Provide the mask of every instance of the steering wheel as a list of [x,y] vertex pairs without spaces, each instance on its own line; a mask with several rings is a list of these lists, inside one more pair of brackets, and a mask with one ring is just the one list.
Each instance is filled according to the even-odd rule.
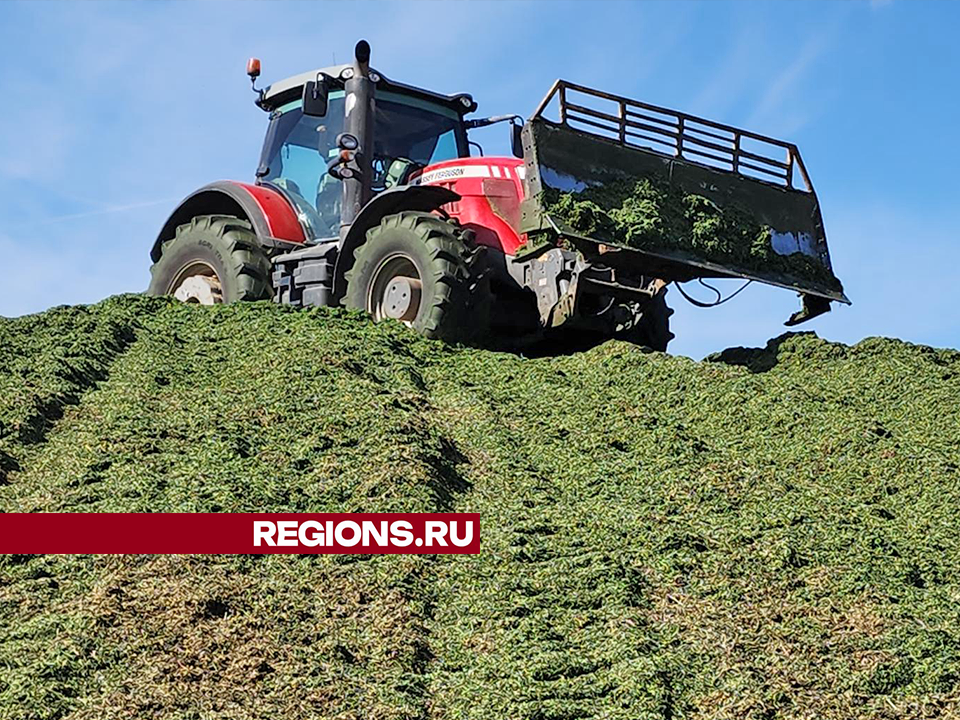
[[373,176],[371,185],[377,191],[388,189],[402,184],[411,172],[425,166],[420,163],[405,157],[390,158],[384,155],[375,155],[373,161]]

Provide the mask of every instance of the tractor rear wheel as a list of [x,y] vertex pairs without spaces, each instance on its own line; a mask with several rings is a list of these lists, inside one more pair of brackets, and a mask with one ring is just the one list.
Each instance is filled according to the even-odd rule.
[[163,243],[161,257],[151,268],[152,278],[147,292],[151,295],[171,295],[184,302],[208,305],[238,301],[268,299],[273,295],[270,280],[271,265],[249,223],[233,216],[207,215],[194,217],[190,223],[179,226],[174,237]]
[[407,211],[385,217],[379,225],[369,230],[364,243],[356,249],[353,267],[346,274],[345,306],[366,311],[376,320],[393,319],[401,321],[428,338],[463,341],[474,340],[485,331],[485,324],[480,316],[478,286],[481,280],[479,247],[472,247],[466,232],[456,224],[430,213]]
[[674,312],[665,302],[666,286],[644,304],[642,314],[632,328],[616,336],[630,343],[647,347],[655,351],[665,352],[669,343],[675,336],[670,330],[670,318]]

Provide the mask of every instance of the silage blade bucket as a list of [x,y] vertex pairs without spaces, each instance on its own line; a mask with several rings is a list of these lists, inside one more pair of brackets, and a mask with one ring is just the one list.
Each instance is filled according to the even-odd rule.
[[[523,217],[524,232],[552,232],[583,245],[595,244],[601,253],[609,250],[610,238],[584,237],[543,208],[544,192],[576,193],[617,181],[635,182],[643,178],[664,182],[686,193],[704,196],[721,208],[736,207],[750,213],[760,223],[769,227],[772,250],[781,257],[801,252],[821,264],[827,278],[762,266],[747,267],[677,249],[651,251],[615,246],[617,253],[632,257],[645,274],[680,283],[697,278],[744,278],[794,290],[804,295],[804,309],[787,322],[794,325],[829,309],[829,300],[850,304],[838,281],[834,281],[818,200],[796,146],[732,127],[558,80],[523,130],[526,194]],[[557,106],[558,120],[548,120],[543,114]]]

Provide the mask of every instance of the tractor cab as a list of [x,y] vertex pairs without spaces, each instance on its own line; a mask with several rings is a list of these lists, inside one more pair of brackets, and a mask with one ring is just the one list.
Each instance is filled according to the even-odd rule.
[[[337,238],[341,224],[342,184],[328,169],[342,152],[336,141],[345,130],[346,94],[342,82],[350,77],[351,65],[342,65],[302,74],[274,84],[264,90],[258,104],[271,114],[257,172],[259,182],[279,189],[296,208],[308,242]],[[374,194],[405,184],[411,175],[428,165],[469,155],[464,114],[475,110],[476,104],[468,94],[447,96],[390,81],[371,70],[370,76],[377,78],[372,152],[368,153],[370,191]],[[325,78],[328,85],[325,113],[321,116],[304,112],[303,87],[318,78]]]

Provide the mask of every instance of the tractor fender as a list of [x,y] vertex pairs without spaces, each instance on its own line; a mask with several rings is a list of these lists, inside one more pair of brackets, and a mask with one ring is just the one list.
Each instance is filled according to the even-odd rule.
[[269,247],[287,247],[291,244],[304,244],[305,235],[294,208],[279,192],[264,186],[247,184],[234,181],[217,181],[204,186],[186,197],[169,217],[154,242],[150,255],[153,262],[157,262],[161,256],[163,243],[175,236],[177,227],[190,222],[195,217],[202,215],[231,215],[248,221],[262,244]]
[[458,193],[441,186],[413,185],[404,185],[385,190],[370,200],[360,211],[343,240],[338,253],[335,269],[333,294],[335,303],[339,303],[346,291],[345,275],[354,265],[354,251],[365,241],[367,231],[378,225],[384,217],[406,210],[429,212],[435,210],[448,203],[458,201],[461,197]]

